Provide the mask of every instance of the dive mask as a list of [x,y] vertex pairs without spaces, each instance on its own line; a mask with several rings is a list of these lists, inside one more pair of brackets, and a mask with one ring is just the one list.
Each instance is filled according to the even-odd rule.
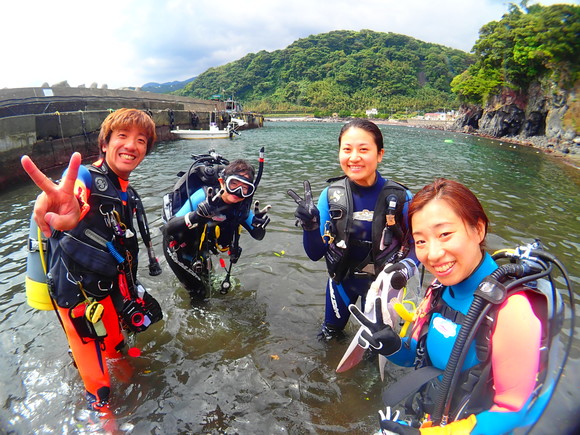
[[252,181],[242,176],[238,175],[229,175],[225,180],[225,188],[228,193],[232,195],[236,196],[240,198],[247,198],[253,195],[255,190],[255,186]]

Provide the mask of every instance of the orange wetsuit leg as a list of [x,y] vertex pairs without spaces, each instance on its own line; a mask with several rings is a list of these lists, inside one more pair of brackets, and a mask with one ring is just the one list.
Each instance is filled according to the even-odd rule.
[[98,402],[109,400],[110,384],[110,377],[108,371],[106,358],[118,355],[118,349],[123,341],[123,336],[120,329],[117,314],[110,297],[100,301],[104,308],[102,320],[107,331],[107,337],[103,340],[98,340],[81,337],[74,326],[69,316],[70,309],[58,307],[59,312],[75,362],[87,391],[96,397]]

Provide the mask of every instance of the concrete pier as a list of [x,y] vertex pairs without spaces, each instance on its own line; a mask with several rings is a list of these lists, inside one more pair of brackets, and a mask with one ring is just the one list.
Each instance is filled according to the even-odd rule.
[[20,164],[21,155],[28,154],[45,173],[64,168],[74,151],[79,151],[88,162],[99,154],[97,140],[101,123],[111,111],[125,107],[141,109],[150,114],[155,122],[159,141],[177,139],[169,131],[173,129],[208,129],[210,120],[215,119],[220,128],[224,128],[233,116],[242,119],[247,123],[242,129],[263,127],[263,116],[244,112],[233,114],[225,111],[225,103],[221,101],[195,99],[170,95],[136,91],[60,87],[40,88],[0,89],[0,189],[4,189],[29,179]]

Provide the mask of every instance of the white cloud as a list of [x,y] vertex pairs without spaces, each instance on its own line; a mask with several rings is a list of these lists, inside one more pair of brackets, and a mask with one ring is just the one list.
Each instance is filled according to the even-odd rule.
[[[289,1],[271,0],[221,1],[215,2],[184,0],[157,1],[153,0],[56,0],[50,3],[43,0],[21,0],[3,4],[0,38],[3,42],[0,51],[3,66],[0,72],[0,88],[39,86],[44,82],[51,84],[65,80],[72,86],[106,83],[109,87],[138,86],[150,81],[161,82],[184,80],[201,73],[210,67],[221,65],[262,50],[271,51],[284,48],[299,38],[335,30],[369,30],[399,33],[470,52],[478,36],[479,29],[487,22],[501,19],[509,2],[501,0],[405,0],[297,0]],[[556,0],[542,0],[542,4],[563,3]]]

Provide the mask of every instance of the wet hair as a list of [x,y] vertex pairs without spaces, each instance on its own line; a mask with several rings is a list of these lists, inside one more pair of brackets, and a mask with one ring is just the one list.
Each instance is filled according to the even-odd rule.
[[415,213],[419,212],[426,204],[435,199],[445,200],[454,211],[462,220],[465,224],[475,229],[480,221],[484,223],[484,237],[481,244],[483,248],[489,225],[489,220],[480,202],[474,194],[465,186],[459,182],[442,178],[438,178],[432,183],[425,186],[418,192],[414,196],[410,204],[408,214],[408,220],[412,231],[412,219]]
[[247,178],[253,181],[255,175],[255,171],[254,167],[245,160],[241,159],[238,159],[233,161],[225,167],[223,171],[223,175],[222,175],[224,179],[231,175],[243,175]]
[[119,130],[135,126],[143,132],[147,138],[147,149],[146,154],[150,153],[157,138],[155,124],[151,117],[143,111],[135,109],[122,108],[110,113],[106,118],[101,125],[98,140],[99,146],[102,155],[102,149],[103,145],[107,145],[110,141],[111,135],[114,130]]
[[345,132],[351,128],[359,128],[366,131],[373,136],[375,144],[376,144],[379,152],[384,148],[383,136],[378,126],[374,123],[366,119],[356,118],[343,126],[340,132],[338,139],[339,148],[340,146],[342,137]]

